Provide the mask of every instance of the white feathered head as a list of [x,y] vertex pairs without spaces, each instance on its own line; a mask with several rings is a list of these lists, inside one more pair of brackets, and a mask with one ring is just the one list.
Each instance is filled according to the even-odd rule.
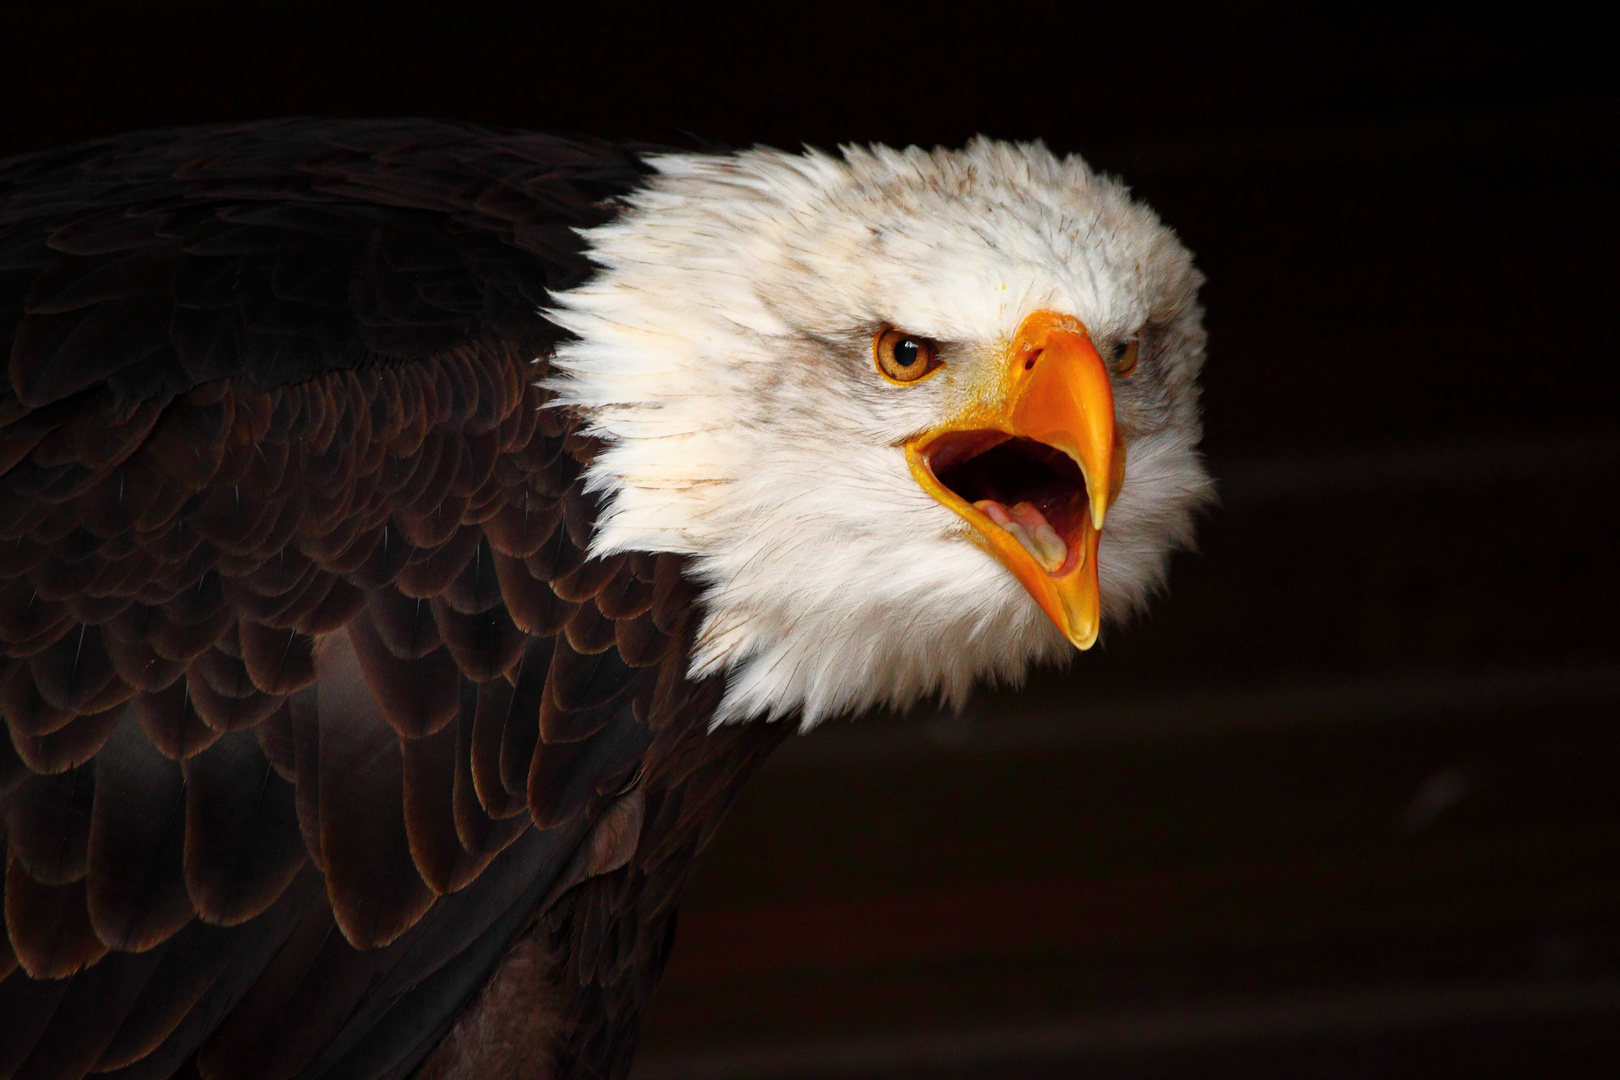
[[881,704],[903,707],[932,692],[960,705],[977,680],[1019,681],[1031,664],[1091,646],[1101,621],[1130,613],[1161,583],[1170,551],[1190,541],[1193,511],[1210,487],[1199,456],[1198,376],[1205,346],[1196,294],[1202,278],[1178,238],[1116,181],[1041,146],[977,139],[962,150],[845,149],[840,157],[758,150],[723,156],[674,154],[651,160],[655,174],[616,221],[586,235],[601,274],[562,297],[554,317],[578,336],[557,354],[557,402],[582,409],[606,445],[588,479],[606,503],[593,551],[661,550],[692,554],[705,611],[691,674],[727,674],[720,721],[798,713],[807,727],[831,715]]

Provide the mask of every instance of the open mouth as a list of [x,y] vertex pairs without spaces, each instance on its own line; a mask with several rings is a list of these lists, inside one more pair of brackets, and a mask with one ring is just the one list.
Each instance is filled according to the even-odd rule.
[[964,383],[962,404],[938,426],[907,439],[903,444],[908,468],[922,489],[972,527],[963,537],[1002,564],[1075,648],[1088,649],[1096,642],[1102,616],[1098,556],[1104,519],[1123,485],[1126,449],[1115,423],[1112,375],[1080,322],[1061,313],[1043,310],[1027,315],[1000,358],[992,358]]
[[1035,440],[993,430],[944,432],[922,449],[922,457],[942,488],[1012,537],[1048,575],[1061,578],[1074,570],[1087,551],[1084,535],[1090,512],[1085,476],[1079,466],[1061,450]]

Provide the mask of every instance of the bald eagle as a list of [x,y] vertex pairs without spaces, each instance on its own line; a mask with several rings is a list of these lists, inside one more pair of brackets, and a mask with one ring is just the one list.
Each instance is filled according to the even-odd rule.
[[431,122],[288,121],[143,133],[0,161],[0,333],[9,366],[0,395],[0,789],[5,855],[0,981],[0,1077],[246,1080],[624,1076],[639,1015],[671,948],[677,901],[693,864],[751,771],[793,730],[877,706],[962,702],[976,681],[1017,682],[1031,665],[1072,655],[1156,588],[1208,485],[1199,457],[1200,276],[1177,237],[1117,182],[1039,145],[976,140],[959,150],[690,153]]

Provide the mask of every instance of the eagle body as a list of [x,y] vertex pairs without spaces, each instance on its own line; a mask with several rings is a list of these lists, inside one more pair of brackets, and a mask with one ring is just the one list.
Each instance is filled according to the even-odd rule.
[[[441,123],[290,121],[146,133],[0,161],[0,334],[10,364],[0,396],[0,767],[6,934],[0,938],[0,1079],[623,1077],[637,1021],[671,947],[676,906],[690,868],[750,773],[794,727],[871,705],[962,698],[976,679],[1017,679],[1031,662],[1062,656],[1077,633],[1016,575],[1043,541],[1101,581],[1104,615],[1129,611],[1156,583],[1206,484],[1197,457],[1198,278],[1172,235],[1114,184],[1039,149],[982,142],[962,152],[694,155]],[[1047,349],[1141,351],[1144,378],[1113,390],[1114,489],[1063,460],[1079,517],[1002,499],[985,465],[971,504],[912,483],[907,455],[949,479],[970,466],[956,420],[919,450],[905,441],[985,396],[966,376],[1033,310],[1068,311]],[[893,344],[901,319],[938,369],[913,388]],[[1011,524],[985,542],[975,508]]]

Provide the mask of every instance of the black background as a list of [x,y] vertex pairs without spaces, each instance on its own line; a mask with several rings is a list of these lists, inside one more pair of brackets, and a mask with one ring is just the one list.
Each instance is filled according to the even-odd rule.
[[[1610,1076],[1620,1070],[1620,608],[1615,258],[1620,249],[1614,44],[1595,21],[1550,8],[1484,15],[1482,5],[1368,11],[1279,2],[1088,4],[634,6],[594,3],[12,2],[0,8],[0,155],[136,128],[290,115],[422,115],[694,145],[959,144],[972,134],[1038,139],[1121,174],[1183,234],[1209,278],[1208,446],[1223,498],[1148,622],[1107,633],[1103,649],[1018,695],[984,695],[963,718],[867,717],[797,742],[753,785],[695,881],[675,958],[645,1033],[644,1076]],[[964,1031],[984,1036],[953,1060],[916,1051]],[[1095,1035],[1120,1015],[1128,1036]]]
[[685,132],[736,144],[959,143],[973,133],[1044,139],[1061,152],[1157,134],[1407,114],[1422,110],[1485,110],[1564,101],[1612,91],[1613,49],[1598,19],[1546,8],[1485,14],[1478,5],[1338,8],[1256,0],[1194,4],[1176,0],[1130,4],[942,4],[905,7],[852,4],[661,5],[401,2],[385,4],[177,0],[13,2],[0,17],[0,92],[6,104],[4,150],[18,151],[141,127],[283,115],[433,115],[546,130],[659,139]]

